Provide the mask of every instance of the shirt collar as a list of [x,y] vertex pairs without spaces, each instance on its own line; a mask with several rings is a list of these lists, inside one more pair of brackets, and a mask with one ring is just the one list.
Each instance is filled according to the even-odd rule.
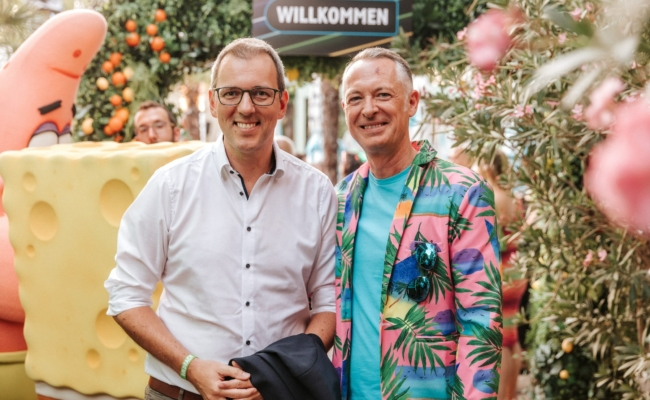
[[[226,154],[223,135],[221,135],[217,140],[215,144],[215,159],[218,170],[222,176],[228,176],[226,175],[235,170],[230,164]],[[267,173],[272,176],[278,178],[282,177],[285,171],[285,164],[287,156],[278,146],[274,141],[273,146],[273,156],[275,160],[274,165],[271,171]]]

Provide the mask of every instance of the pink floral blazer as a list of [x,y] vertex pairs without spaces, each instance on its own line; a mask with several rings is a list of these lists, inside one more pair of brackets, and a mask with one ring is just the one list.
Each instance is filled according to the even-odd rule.
[[[395,212],[386,248],[380,310],[377,320],[380,328],[380,377],[383,399],[495,399],[498,388],[502,341],[502,299],[499,266],[499,246],[495,226],[494,195],[488,184],[474,172],[436,157],[436,151],[425,141],[412,143],[418,152],[413,162]],[[336,268],[337,322],[333,362],[340,375],[343,399],[348,399],[349,360],[352,338],[352,279],[355,236],[370,168],[367,163],[338,184],[339,210],[337,224]]]

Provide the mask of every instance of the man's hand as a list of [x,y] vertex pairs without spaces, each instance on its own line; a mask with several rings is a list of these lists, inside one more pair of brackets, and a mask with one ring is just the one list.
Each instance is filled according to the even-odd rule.
[[[229,398],[233,399],[256,400],[262,400],[262,397],[250,382],[250,375],[239,368],[226,365],[213,361],[199,359],[197,358],[190,363],[187,373],[187,378],[199,391],[205,400],[223,400]],[[233,378],[231,380],[225,381],[227,377]]]

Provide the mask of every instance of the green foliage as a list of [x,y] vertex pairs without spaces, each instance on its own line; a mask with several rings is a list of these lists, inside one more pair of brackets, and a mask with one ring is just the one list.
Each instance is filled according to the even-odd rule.
[[336,57],[322,57],[300,56],[284,56],[282,60],[286,70],[294,69],[298,71],[298,82],[308,82],[312,80],[312,75],[316,74],[320,75],[324,78],[329,79],[335,82],[339,79],[343,72],[347,63],[352,58],[348,56]]
[[[123,88],[112,85],[105,91],[97,90],[96,81],[100,76],[110,80],[111,75],[102,71],[101,67],[114,51],[123,54],[123,60],[114,71],[123,71],[127,65],[135,70],[134,78],[126,84],[134,90],[136,96],[130,105],[123,101],[123,106],[129,107],[132,115],[139,103],[144,100],[156,100],[162,102],[174,85],[183,79],[184,74],[201,72],[208,69],[221,48],[233,40],[250,35],[251,13],[251,4],[250,0],[202,1],[162,0],[144,0],[132,1],[119,0],[105,3],[101,11],[108,21],[108,32],[104,45],[87,70],[80,86],[77,102],[78,109],[85,110],[75,117],[79,120],[91,116],[94,120],[94,132],[82,140],[108,140],[102,129],[108,122],[115,109],[109,102],[110,96],[115,94],[122,95]],[[168,52],[172,59],[164,64],[159,58],[159,53],[152,50],[150,46],[151,37],[145,31],[147,25],[154,23],[158,26],[158,34],[165,42],[164,52]],[[136,20],[138,33],[141,39],[139,45],[131,47],[126,44],[127,31],[124,26],[128,20]],[[159,8],[166,12],[167,20],[155,23],[154,13]],[[128,137],[132,134],[128,123],[121,134]]]
[[23,41],[41,24],[46,20],[44,13],[38,11],[36,7],[31,3],[18,0],[0,0],[0,49],[10,55],[14,52]]
[[[603,14],[601,4],[591,1],[588,9],[585,1],[558,2],[520,0],[510,2],[520,8],[526,20],[513,32],[515,44],[495,72],[483,74],[468,64],[463,42],[443,43],[423,51],[403,36],[392,43],[417,71],[429,73],[438,89],[423,98],[431,117],[451,129],[457,144],[465,146],[471,155],[489,161],[499,148],[510,154],[513,166],[500,178],[503,185],[514,190],[526,203],[526,217],[508,227],[518,239],[518,252],[512,263],[534,282],[536,311],[530,323],[535,333],[529,349],[538,393],[548,399],[582,399],[589,398],[636,399],[650,396],[645,372],[650,366],[650,277],[647,270],[650,263],[648,240],[611,224],[598,209],[583,186],[583,177],[592,148],[606,137],[602,132],[589,130],[582,119],[581,108],[588,104],[585,88],[594,86],[609,74],[620,75],[628,88],[622,95],[623,99],[646,85],[650,71],[647,64],[634,69],[611,58],[599,59],[591,65],[584,61],[586,72],[579,68],[549,80],[532,93],[525,92],[540,67],[576,49],[603,44],[593,32],[614,24],[612,11]],[[572,11],[576,7],[586,11],[581,23],[570,22],[564,10]],[[579,93],[573,85],[593,68],[597,72]],[[649,29],[641,35],[637,64],[644,60]],[[576,348],[572,354],[563,354],[558,343],[572,337]],[[575,94],[580,107],[561,107],[568,93]],[[566,381],[557,377],[558,364],[571,375]],[[556,14],[548,12],[551,5],[559,6]],[[566,41],[559,40],[560,34],[566,34]]]
[[430,39],[435,38],[445,41],[452,41],[456,36],[457,32],[461,30],[472,20],[485,10],[486,0],[413,0],[412,6],[413,10],[413,31],[414,33],[412,42],[417,47],[423,49],[431,45]]
[[[540,321],[533,324],[527,336],[527,342],[534,348],[531,360],[530,370],[537,382],[535,389],[535,398],[560,398],[569,400],[590,399],[603,399],[612,394],[607,391],[597,389],[594,377],[598,372],[598,364],[590,355],[586,346],[576,346],[570,354],[565,353],[561,348],[561,342],[565,337],[559,324]],[[533,315],[537,314],[551,298],[551,292],[537,290],[532,292],[530,308]],[[562,370],[566,370],[569,375],[568,379],[561,379],[559,375]]]

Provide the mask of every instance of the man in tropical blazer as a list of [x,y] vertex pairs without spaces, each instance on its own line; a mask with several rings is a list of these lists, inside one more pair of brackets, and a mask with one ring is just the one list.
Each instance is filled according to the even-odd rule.
[[427,141],[410,143],[407,120],[416,112],[420,94],[412,88],[411,70],[402,58],[388,49],[365,49],[351,60],[343,76],[343,106],[350,132],[366,153],[368,162],[338,184],[339,199],[336,258],[337,324],[333,362],[340,374],[343,399],[497,399],[502,344],[501,287],[493,192],[487,183],[472,171],[436,157],[436,152]]

